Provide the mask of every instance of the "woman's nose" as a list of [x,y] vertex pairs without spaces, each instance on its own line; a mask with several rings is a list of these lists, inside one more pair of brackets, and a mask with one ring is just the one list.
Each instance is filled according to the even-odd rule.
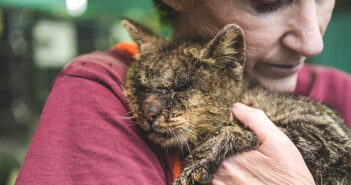
[[[307,7],[302,8],[298,14],[296,12],[291,18],[289,26],[289,30],[287,32],[284,36],[282,41],[285,46],[299,53],[305,57],[312,57],[317,55],[321,53],[323,49],[322,33],[319,22],[319,17],[315,5],[311,4]],[[314,5],[314,8],[310,7]]]

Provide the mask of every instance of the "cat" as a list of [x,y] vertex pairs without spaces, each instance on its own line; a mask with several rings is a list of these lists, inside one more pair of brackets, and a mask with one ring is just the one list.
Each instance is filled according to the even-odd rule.
[[125,94],[134,120],[146,134],[150,141],[164,148],[180,148],[185,156],[186,166],[173,184],[208,184],[211,180],[220,163],[227,156],[246,151],[254,150],[259,144],[254,133],[232,116],[230,109],[233,103],[238,102],[263,110],[268,117],[292,140],[301,153],[317,184],[350,184],[351,178],[351,134],[342,119],[331,109],[325,105],[316,103],[302,96],[295,96],[289,93],[281,93],[273,92],[245,74],[244,70],[245,58],[245,42],[243,29],[234,24],[229,24],[219,31],[215,37],[211,39],[175,40],[169,41],[159,37],[144,26],[131,20],[125,19],[121,22],[138,46],[140,53],[128,72]]

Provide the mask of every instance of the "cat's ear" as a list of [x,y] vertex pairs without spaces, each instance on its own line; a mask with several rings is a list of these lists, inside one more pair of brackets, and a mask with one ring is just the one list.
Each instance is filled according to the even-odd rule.
[[130,37],[137,43],[139,51],[141,52],[149,49],[153,47],[153,45],[162,38],[159,37],[155,34],[148,28],[136,22],[129,19],[124,18],[122,21],[122,24],[129,34]]
[[244,33],[241,27],[235,24],[229,24],[224,27],[208,44],[206,48],[202,51],[200,57],[202,61],[210,65],[221,67],[225,67],[229,65],[236,64],[243,66],[245,61],[245,48]]

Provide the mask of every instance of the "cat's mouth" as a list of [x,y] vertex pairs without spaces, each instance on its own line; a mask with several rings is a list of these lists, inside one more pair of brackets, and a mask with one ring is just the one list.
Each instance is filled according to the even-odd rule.
[[171,138],[172,138],[176,135],[172,132],[164,132],[155,130],[151,130],[147,132],[147,134],[155,137],[159,137],[168,138],[166,139]]

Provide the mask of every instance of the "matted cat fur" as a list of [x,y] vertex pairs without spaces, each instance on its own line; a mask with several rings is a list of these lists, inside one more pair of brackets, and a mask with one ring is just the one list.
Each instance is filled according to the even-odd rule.
[[301,153],[317,184],[351,184],[351,134],[342,119],[331,109],[325,105],[318,104],[302,96],[295,96],[289,93],[278,93],[270,91],[244,73],[245,55],[245,46],[244,33],[239,26],[232,24],[225,26],[213,39],[187,40],[178,40],[168,41],[155,35],[147,28],[133,21],[125,19],[123,25],[137,44],[140,52],[135,62],[130,69],[126,85],[125,95],[128,101],[133,119],[147,135],[151,142],[165,148],[177,148],[182,151],[186,165],[181,174],[174,183],[175,185],[198,184],[208,184],[221,163],[227,156],[246,151],[253,150],[259,145],[254,133],[233,117],[230,109],[233,103],[238,102],[260,109],[292,140]]

